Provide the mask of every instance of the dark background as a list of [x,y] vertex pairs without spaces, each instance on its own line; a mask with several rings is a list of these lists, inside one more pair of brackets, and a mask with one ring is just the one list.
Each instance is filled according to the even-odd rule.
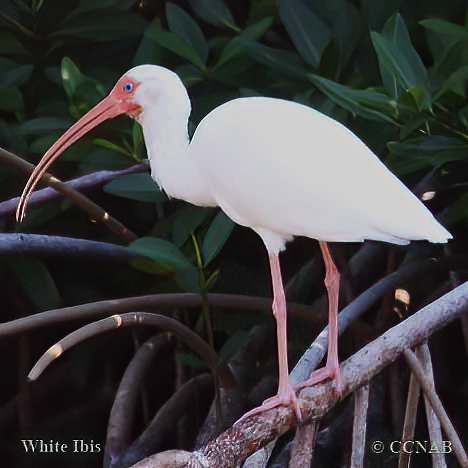
[[[342,305],[405,262],[423,258],[466,254],[468,205],[468,109],[465,90],[468,73],[468,29],[463,25],[467,14],[465,1],[332,0],[325,2],[310,0],[193,0],[168,2],[154,0],[0,1],[0,146],[34,164],[63,131],[108,93],[119,76],[134,65],[153,62],[176,71],[187,85],[193,104],[192,129],[213,107],[238,96],[268,95],[297,101],[315,108],[349,126],[418,196],[434,192],[427,205],[455,237],[446,247],[417,243],[404,248],[368,243],[367,258],[354,273],[350,265],[361,245],[333,245],[333,253],[348,284]],[[62,198],[30,208],[25,222],[18,227],[6,201],[19,195],[29,174],[7,153],[2,153],[0,167],[0,242],[0,321],[5,322],[46,310],[108,299],[172,292],[218,292],[269,297],[270,291],[267,257],[260,239],[251,231],[236,226],[214,210],[193,207],[160,194],[146,171],[92,187],[85,193],[138,236],[139,242],[152,236],[163,240],[144,263],[123,261],[108,255],[73,256],[52,237],[46,254],[38,255],[23,242],[22,248],[5,235],[18,232],[100,241],[127,247],[128,242]],[[109,413],[120,379],[136,348],[155,332],[150,330],[124,330],[99,336],[73,348],[50,367],[38,381],[28,385],[25,378],[35,361],[55,342],[91,320],[87,319],[51,325],[0,340],[0,466],[16,467],[102,466],[102,453],[25,456],[20,441],[25,438],[95,441],[103,450]],[[97,171],[126,169],[144,160],[145,151],[138,125],[124,116],[101,125],[64,153],[51,170],[64,181]],[[259,390],[245,405],[253,405],[275,389],[276,361],[272,318],[267,313],[210,309],[215,349],[226,363],[252,341],[252,326],[263,337],[245,361],[246,367],[262,363],[245,386]],[[455,273],[424,273],[400,286],[411,293],[409,306],[395,300],[393,292],[362,318],[356,332],[346,334],[340,342],[342,359],[399,321],[465,279],[462,267]],[[468,426],[467,332],[457,321],[430,339],[438,391],[466,443]],[[185,381],[207,369],[186,347],[172,344],[164,347],[142,384],[144,391],[130,434],[135,438],[162,404]],[[409,372],[399,361],[372,382],[368,440],[399,439]],[[310,305],[323,295],[323,270],[316,241],[298,238],[281,258],[289,299]],[[330,415],[318,440],[316,466],[337,466],[349,457],[350,405],[347,401]],[[203,418],[213,394],[206,390],[188,405],[195,409],[182,424],[171,420],[158,434],[159,450],[193,447],[195,429]],[[293,317],[290,326],[291,366],[322,327],[317,321]],[[164,309],[208,340],[210,334],[198,308],[181,309],[175,306]],[[396,458],[388,453],[376,456],[368,452],[367,466],[396,466]],[[427,438],[423,407],[416,427],[419,440]],[[429,466],[427,456],[413,456],[414,466]]]

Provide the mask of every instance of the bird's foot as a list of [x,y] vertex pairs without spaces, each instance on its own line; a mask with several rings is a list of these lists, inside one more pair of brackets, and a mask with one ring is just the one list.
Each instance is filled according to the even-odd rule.
[[295,392],[292,386],[288,383],[287,387],[279,390],[276,396],[267,399],[258,407],[253,409],[242,416],[236,423],[238,423],[253,415],[258,414],[270,409],[280,406],[285,406],[289,407],[292,406],[295,412],[298,425],[302,422],[302,417],[300,409],[297,401],[297,397]]
[[308,379],[300,383],[293,388],[297,391],[301,390],[302,388],[312,386],[329,379],[333,380],[334,385],[337,392],[341,394],[343,390],[343,384],[339,365],[336,366],[328,365],[324,367],[319,369],[312,372]]

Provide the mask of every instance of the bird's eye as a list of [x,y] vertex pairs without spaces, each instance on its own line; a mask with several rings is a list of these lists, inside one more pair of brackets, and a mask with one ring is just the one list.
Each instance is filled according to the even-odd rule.
[[133,83],[130,81],[128,82],[126,82],[123,86],[123,91],[128,93],[132,91],[134,87]]

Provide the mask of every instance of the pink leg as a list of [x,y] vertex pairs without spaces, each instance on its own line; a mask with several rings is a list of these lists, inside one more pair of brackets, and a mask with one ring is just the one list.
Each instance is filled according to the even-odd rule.
[[301,387],[313,385],[328,378],[334,378],[336,387],[340,393],[342,389],[342,384],[338,356],[338,310],[339,288],[340,274],[331,256],[327,243],[323,241],[319,242],[325,265],[326,274],[325,277],[325,283],[327,290],[329,302],[328,350],[326,366],[313,372],[307,380],[299,385]]
[[271,271],[273,291],[273,313],[276,320],[277,328],[277,340],[279,368],[279,385],[277,395],[264,401],[262,405],[252,410],[244,415],[241,420],[254,414],[282,405],[293,406],[295,410],[298,423],[302,419],[295,392],[289,381],[289,377],[287,347],[287,317],[286,302],[282,280],[279,259],[279,255],[270,253],[269,258]]

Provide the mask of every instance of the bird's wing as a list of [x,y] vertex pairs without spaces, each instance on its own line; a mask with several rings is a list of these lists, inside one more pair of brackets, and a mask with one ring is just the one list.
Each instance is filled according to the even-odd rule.
[[205,118],[195,132],[192,144],[193,155],[206,175],[210,188],[217,202],[236,222],[253,228],[267,229],[285,236],[302,235],[328,241],[356,241],[372,239],[404,243],[408,240],[435,237],[448,234],[438,230],[438,224],[426,208],[379,160],[354,134],[341,124],[305,106],[287,101],[265,98],[249,98],[232,101],[218,108]]

